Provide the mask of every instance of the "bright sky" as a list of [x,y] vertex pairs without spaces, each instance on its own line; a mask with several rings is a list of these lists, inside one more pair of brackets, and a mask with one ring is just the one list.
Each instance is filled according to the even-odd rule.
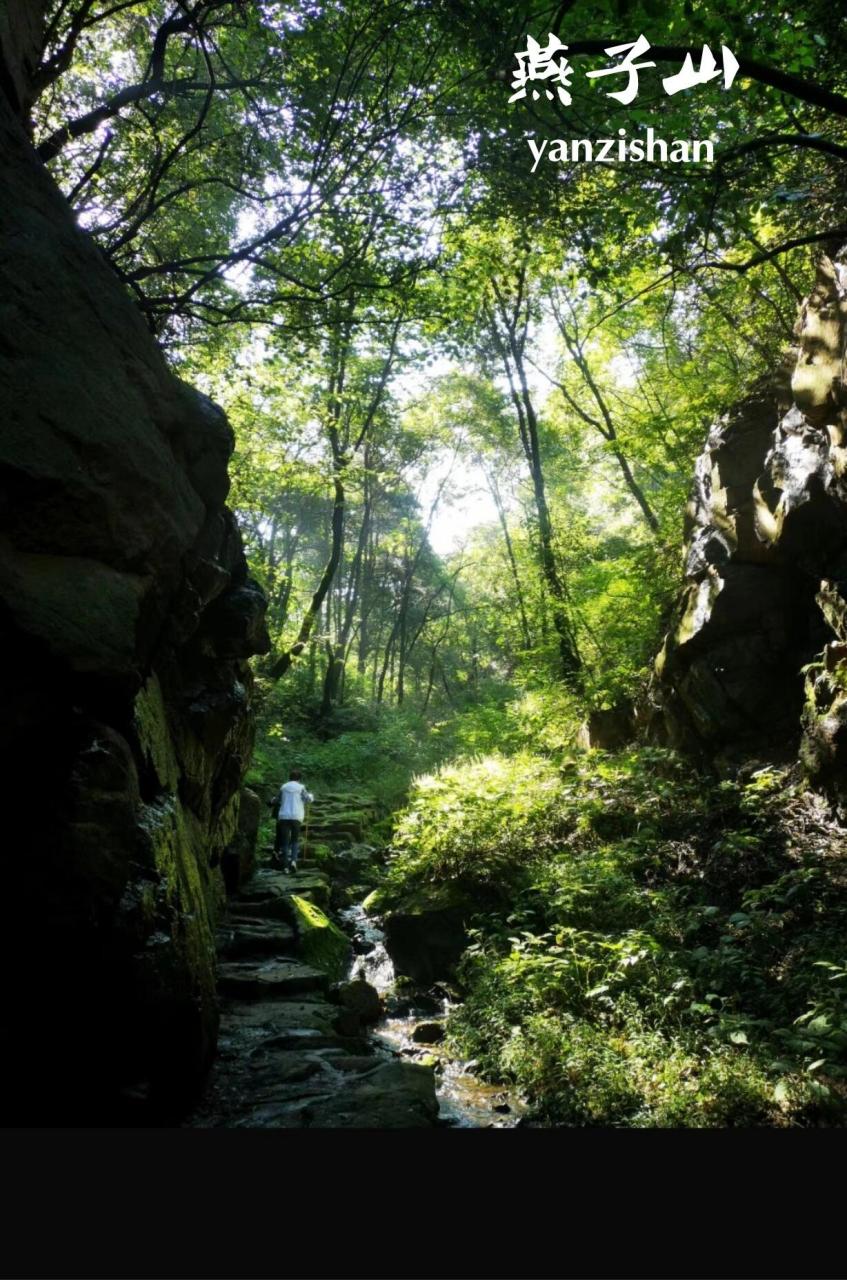
[[[470,533],[476,526],[493,522],[497,519],[496,508],[478,469],[458,460],[453,463],[449,497],[446,489],[434,518],[430,532],[430,544],[437,555],[443,556],[460,549],[467,540]],[[421,509],[425,516],[450,465],[451,458],[446,456],[439,467],[429,472],[420,497]]]
[[[419,498],[422,515],[425,519],[447,470],[452,466],[451,479],[444,491],[430,529],[430,544],[438,556],[455,552],[465,544],[474,528],[498,521],[497,511],[480,468],[445,452],[439,466],[432,466],[432,458],[427,458],[427,464],[431,468],[420,491]],[[453,361],[441,357],[425,371],[410,371],[395,379],[394,388],[401,399],[419,397],[426,392],[428,386],[457,367]],[[537,362],[541,367],[553,370],[556,359],[556,332],[553,323],[544,324],[534,343]],[[549,382],[532,367],[527,366],[528,379],[536,407],[541,408],[550,390]],[[497,379],[504,392],[509,389],[505,379]],[[509,494],[502,494],[507,511],[510,507]]]

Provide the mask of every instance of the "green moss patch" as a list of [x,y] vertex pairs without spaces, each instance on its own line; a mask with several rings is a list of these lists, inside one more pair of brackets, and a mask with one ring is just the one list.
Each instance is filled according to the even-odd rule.
[[332,923],[319,907],[301,896],[291,895],[290,899],[294,913],[294,922],[300,943],[301,952],[307,963],[322,970],[334,981],[340,980],[346,972],[350,949],[349,941],[342,931]]

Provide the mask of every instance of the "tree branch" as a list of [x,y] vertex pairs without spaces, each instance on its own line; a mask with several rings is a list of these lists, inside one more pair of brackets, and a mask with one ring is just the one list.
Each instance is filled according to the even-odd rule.
[[693,272],[704,269],[714,269],[732,271],[743,274],[755,267],[795,248],[810,244],[833,240],[847,236],[847,226],[839,226],[823,232],[795,238],[784,242],[755,256],[744,263],[734,263],[723,261],[710,261],[693,264],[690,270]]
[[216,91],[232,91],[259,86],[260,81],[250,80],[222,82],[212,86],[209,81],[184,78],[170,81],[150,80],[125,88],[93,110],[61,127],[35,148],[40,159],[47,163],[56,157],[68,142],[82,135],[94,132],[103,122],[114,117],[126,106],[160,94],[168,96],[197,92],[208,94],[212,88]]

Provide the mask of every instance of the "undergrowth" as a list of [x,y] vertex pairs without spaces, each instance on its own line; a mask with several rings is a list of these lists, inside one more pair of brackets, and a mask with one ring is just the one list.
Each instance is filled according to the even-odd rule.
[[491,1078],[511,1080],[528,1096],[535,1115],[552,1123],[627,1126],[704,1126],[838,1123],[844,1120],[847,1066],[846,843],[823,802],[784,770],[764,768],[730,781],[702,776],[667,750],[639,749],[615,755],[559,749],[535,754],[524,746],[509,755],[499,752],[455,762],[417,781],[396,826],[388,892],[451,885],[465,895],[471,938],[458,972],[466,1000],[450,1021],[453,1050],[476,1059]]

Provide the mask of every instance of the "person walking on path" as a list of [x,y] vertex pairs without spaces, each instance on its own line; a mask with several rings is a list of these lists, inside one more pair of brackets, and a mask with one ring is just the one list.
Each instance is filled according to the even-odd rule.
[[293,768],[290,772],[289,781],[282,785],[273,803],[277,815],[274,857],[275,862],[282,862],[284,870],[290,873],[296,871],[299,852],[299,841],[300,829],[305,817],[305,804],[313,802],[314,798],[301,782],[301,772]]

